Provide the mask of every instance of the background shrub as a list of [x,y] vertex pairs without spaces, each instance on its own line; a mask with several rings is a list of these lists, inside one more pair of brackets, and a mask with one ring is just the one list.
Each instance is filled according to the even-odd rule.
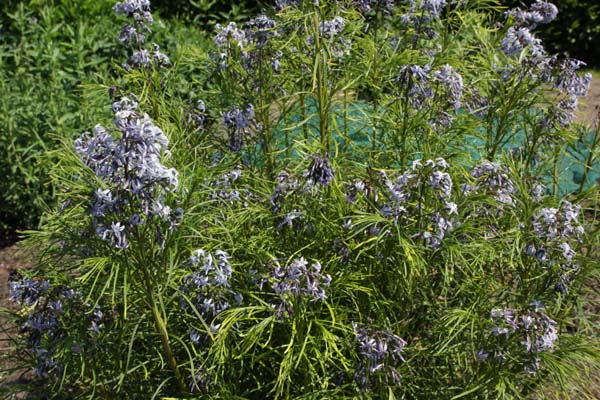
[[115,48],[108,33],[112,31],[111,21],[102,17],[110,3],[105,1],[85,3],[81,6],[69,1],[51,2],[8,2],[3,5],[0,16],[2,27],[0,42],[2,50],[0,62],[1,85],[0,147],[2,151],[0,166],[3,176],[0,186],[0,236],[8,235],[15,230],[35,226],[47,202],[51,200],[55,188],[50,183],[48,173],[51,165],[55,162],[56,139],[69,137],[83,125],[90,124],[94,116],[102,113],[103,106],[89,89],[84,90],[84,85],[98,84],[112,67]]
[[249,0],[234,2],[218,0],[159,0],[153,2],[153,8],[165,17],[175,17],[185,19],[203,24],[206,27],[216,22],[231,21],[239,21],[247,18],[258,12],[259,8],[264,5],[264,2]]

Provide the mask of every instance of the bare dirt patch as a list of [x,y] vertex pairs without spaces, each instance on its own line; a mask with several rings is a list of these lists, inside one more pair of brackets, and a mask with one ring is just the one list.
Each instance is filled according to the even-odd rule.
[[8,279],[11,272],[24,267],[31,267],[31,262],[23,251],[19,249],[17,245],[14,244],[0,249],[0,302],[7,300],[9,293],[9,288]]
[[590,87],[588,94],[580,103],[580,114],[578,120],[580,122],[589,124],[593,124],[597,118],[599,110],[600,104],[600,78],[593,78]]
[[[27,383],[28,371],[13,371],[14,365],[13,361],[16,355],[11,338],[18,333],[18,327],[12,326],[0,313],[0,396],[3,396],[4,390],[22,385]],[[0,249],[0,309],[4,308],[14,310],[15,306],[10,300],[9,279],[11,272],[23,268],[30,268],[32,263],[29,256],[19,249],[17,245],[13,244]],[[20,399],[33,398],[31,394],[24,392],[19,393],[14,393],[8,397],[1,397],[9,399]]]

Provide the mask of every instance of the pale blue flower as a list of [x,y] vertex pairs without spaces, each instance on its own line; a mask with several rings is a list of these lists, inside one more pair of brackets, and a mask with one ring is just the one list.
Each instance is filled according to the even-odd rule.
[[118,14],[125,14],[130,16],[137,12],[137,13],[141,13],[146,12],[150,10],[150,0],[126,0],[122,1],[118,1],[112,9]]
[[359,355],[361,356],[361,360],[355,376],[361,386],[366,387],[368,383],[366,372],[372,374],[380,371],[385,374],[388,379],[395,384],[399,383],[400,376],[395,369],[400,361],[404,361],[402,354],[407,342],[397,335],[391,333],[388,328],[384,331],[380,331],[352,322],[355,337],[357,341]]
[[565,59],[557,67],[559,72],[555,81],[555,87],[559,90],[573,96],[584,97],[587,95],[592,78],[592,74],[588,73],[580,76],[577,72],[580,68],[586,65],[584,62],[576,59]]

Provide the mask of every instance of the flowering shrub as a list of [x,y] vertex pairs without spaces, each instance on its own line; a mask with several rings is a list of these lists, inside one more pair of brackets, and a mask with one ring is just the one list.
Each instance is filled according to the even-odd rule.
[[[491,1],[407,1],[276,2],[274,9],[243,24],[217,25],[212,50],[204,57],[184,52],[168,63],[157,53],[137,63],[131,55],[113,99],[114,130],[98,125],[78,138],[53,176],[63,184],[62,207],[49,215],[42,231],[32,232],[28,243],[45,248],[32,276],[14,276],[11,297],[24,308],[12,317],[24,328],[16,340],[41,382],[59,396],[118,398],[525,398],[543,390],[563,393],[586,382],[573,363],[597,367],[600,357],[583,297],[598,269],[598,189],[591,184],[599,140],[598,130],[583,135],[573,120],[577,99],[586,93],[590,77],[577,73],[582,63],[547,54],[533,31],[537,24],[550,22],[558,12],[550,2],[538,0],[529,8],[496,13]],[[115,11],[133,19],[120,35],[124,43],[143,45],[150,18],[149,2],[128,0],[116,4]],[[585,174],[574,191],[561,170],[565,162],[582,164]],[[182,92],[181,78],[193,88]]]

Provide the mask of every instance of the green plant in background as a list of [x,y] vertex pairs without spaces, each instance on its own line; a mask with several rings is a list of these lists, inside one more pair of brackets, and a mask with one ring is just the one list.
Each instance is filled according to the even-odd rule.
[[87,17],[74,12],[71,4],[65,3],[55,7],[48,4],[27,6],[23,3],[8,5],[2,9],[1,59],[2,115],[0,124],[0,147],[2,151],[0,166],[3,176],[0,186],[0,236],[4,237],[15,229],[35,226],[46,202],[51,199],[53,190],[48,177],[48,172],[55,159],[47,154],[56,148],[51,137],[70,137],[78,125],[91,123],[90,116],[101,112],[101,107],[92,93],[81,90],[82,78],[87,76],[90,84],[95,82],[94,74],[106,74],[111,63],[114,48],[106,37],[111,28],[110,23],[91,25]]
[[217,0],[172,0],[170,1],[160,0],[153,3],[153,7],[162,15],[166,17],[170,17],[174,16],[191,20],[195,23],[200,23],[205,27],[216,22],[229,21],[240,21],[246,19],[259,9],[259,2],[247,0],[236,2],[232,2]]
[[[598,273],[598,187],[593,184],[599,137],[572,125],[578,97],[585,95],[590,77],[579,73],[580,62],[548,55],[534,31],[557,16],[555,6],[539,0],[528,9],[501,14],[493,1],[410,1],[276,2],[276,9],[245,22],[218,25],[209,55],[192,45],[159,41],[170,60],[147,40],[153,20],[148,1],[119,1],[113,8],[126,21],[120,37],[128,48],[111,84],[112,118],[97,116],[101,123],[63,147],[50,179],[65,188],[56,193],[61,206],[46,215],[42,229],[29,235],[28,244],[42,249],[37,270],[12,277],[11,296],[22,311],[7,314],[24,329],[14,340],[24,365],[36,371],[38,382],[58,397],[121,398],[424,398],[525,398],[586,387],[588,376],[573,366],[598,367],[600,356],[585,295]],[[573,191],[562,170],[566,164],[580,164],[584,173]]]

